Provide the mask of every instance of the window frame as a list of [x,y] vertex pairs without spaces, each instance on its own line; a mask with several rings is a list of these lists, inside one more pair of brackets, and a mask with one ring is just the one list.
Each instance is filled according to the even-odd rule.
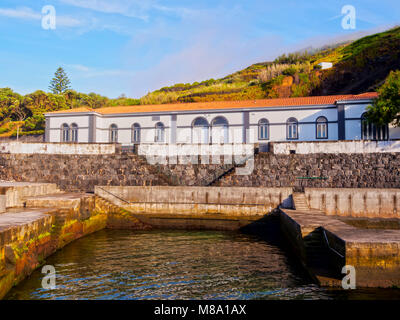
[[[258,140],[270,140],[270,131],[269,127],[270,127],[268,119],[264,118],[263,118],[258,121]],[[266,135],[266,137],[262,137],[261,132],[262,134],[262,127],[265,127],[264,132]],[[262,121],[265,121],[265,123],[262,123]]]
[[[321,116],[317,118],[315,122],[315,129],[316,139],[321,140],[321,139],[324,140],[325,138],[325,140],[329,138],[328,120],[327,119],[325,116]],[[326,136],[322,137],[318,137],[318,126],[321,125],[325,125],[326,129]],[[319,121],[319,120],[323,120],[324,121]]]
[[[230,127],[229,122],[224,116],[215,116],[211,122],[211,136],[210,134],[211,139],[210,139],[212,144],[214,144],[213,137],[213,132],[214,132],[213,128],[219,127],[223,128],[224,140],[222,143],[221,142],[217,142],[217,144],[225,144],[229,144],[230,139],[229,128]],[[223,123],[221,124],[216,124],[214,123],[218,120],[223,120]]]
[[[205,117],[197,117],[192,121],[191,132],[192,137],[191,139],[192,143],[208,144],[210,140],[210,125]],[[196,129],[197,128],[201,128],[201,130],[200,137],[196,137],[202,142],[195,142],[195,138],[194,140],[195,135],[194,133]],[[201,124],[196,124],[197,119],[198,120],[202,120],[204,122]],[[203,130],[206,131],[206,137],[203,136]],[[203,141],[203,138],[205,138],[206,142]]]
[[118,143],[118,126],[114,123],[109,126],[109,143]]
[[[134,123],[131,128],[131,142],[135,144],[140,144],[141,142],[141,127],[139,123]],[[134,138],[137,137],[137,139]]]
[[61,142],[70,142],[70,127],[67,123],[63,123],[61,126]]
[[77,143],[78,143],[78,130],[79,128],[77,124],[76,123],[72,123],[70,127],[70,142]]
[[[157,143],[165,143],[165,125],[161,122],[157,122],[155,126],[155,131],[154,142]],[[161,139],[159,139],[159,133],[161,133]]]
[[[360,122],[361,131],[360,140],[384,141],[388,141],[390,139],[389,134],[389,125],[387,124],[378,127],[374,124],[372,123],[368,123],[366,117],[366,112],[365,112],[361,115]],[[364,127],[365,125],[368,129],[368,135],[366,136],[364,131]],[[381,136],[382,137],[378,137],[378,129],[379,131],[379,136]]]
[[[297,119],[293,117],[290,117],[286,122],[286,136],[287,140],[298,140],[299,138],[299,124]],[[289,128],[292,127],[293,125],[296,129],[296,136],[294,137],[290,137],[289,134]]]

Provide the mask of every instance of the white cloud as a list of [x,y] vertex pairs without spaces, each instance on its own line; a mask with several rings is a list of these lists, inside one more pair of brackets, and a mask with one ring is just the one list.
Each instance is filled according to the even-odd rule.
[[156,10],[164,13],[177,15],[183,17],[187,17],[192,15],[197,11],[182,7],[170,7],[158,4],[156,0],[112,0],[114,1],[106,0],[60,0],[62,3],[81,8],[89,9],[94,11],[111,14],[119,14],[128,17],[137,18],[145,21],[149,21],[149,11]]
[[[10,8],[0,8],[0,15],[6,17],[27,20],[41,20],[43,16],[41,13],[35,11],[28,7],[18,7],[14,9]],[[68,16],[56,15],[56,20],[57,26],[68,27],[78,27],[82,25],[82,22],[72,17]]]
[[60,0],[62,3],[77,7],[82,8],[93,10],[99,12],[124,15],[128,17],[132,17],[140,19],[147,21],[148,15],[145,13],[149,7],[148,5],[148,1],[144,0],[135,1],[123,0],[110,1],[106,0]]
[[41,14],[34,12],[31,8],[25,7],[19,7],[15,9],[7,8],[0,8],[0,15],[12,18],[26,19],[37,20],[41,19]]
[[78,71],[87,72],[91,69],[90,68],[86,66],[79,64],[74,64],[70,65],[67,65],[67,67],[69,67]]

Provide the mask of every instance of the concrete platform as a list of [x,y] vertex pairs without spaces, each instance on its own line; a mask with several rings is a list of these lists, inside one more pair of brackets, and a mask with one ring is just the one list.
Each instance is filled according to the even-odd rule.
[[81,193],[54,193],[52,194],[42,195],[40,196],[28,197],[25,199],[26,203],[26,207],[55,208],[76,208],[80,205],[82,200],[86,198],[93,197],[93,194]]
[[18,226],[22,226],[30,224],[34,222],[43,218],[48,217],[48,214],[55,210],[51,208],[47,209],[46,208],[30,209],[23,209],[15,209],[8,212],[0,215],[0,232]]
[[34,197],[49,194],[61,193],[56,184],[50,183],[42,183],[22,182],[4,181],[0,181],[0,194],[5,195],[6,197],[6,208],[17,207],[24,207],[26,197]]
[[[312,212],[283,209],[281,209],[283,227],[287,230],[286,235],[293,238],[289,240],[297,247],[297,250],[302,251],[303,259],[307,256],[307,249],[306,240],[314,234],[318,232],[322,232],[323,238],[322,237],[323,245],[331,257],[330,264],[339,275],[344,265],[351,265],[356,268],[357,286],[368,287],[385,287],[400,286],[400,230],[380,229],[368,229],[358,228],[339,220],[339,217],[325,215]],[[315,274],[321,285],[325,285],[334,286],[341,285],[341,278],[331,279]]]
[[312,213],[286,209],[281,210],[294,219],[302,228],[304,236],[305,235],[319,227],[321,227],[339,237],[347,243],[385,243],[400,244],[400,230],[380,229],[364,229],[355,227],[344,222],[338,219],[338,217],[325,215],[325,214],[314,211]]

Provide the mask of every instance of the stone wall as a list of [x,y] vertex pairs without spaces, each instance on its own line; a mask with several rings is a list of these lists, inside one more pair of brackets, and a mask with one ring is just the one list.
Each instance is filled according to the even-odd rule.
[[93,192],[96,185],[133,186],[172,185],[206,185],[230,168],[232,165],[180,165],[150,165],[142,157],[129,153],[98,155],[60,155],[38,154],[0,154],[0,180],[30,182],[43,182],[56,183],[61,190],[68,191],[82,191]]
[[310,154],[304,155],[300,154],[282,155],[277,155],[267,153],[255,155],[255,165],[252,174],[240,176],[233,173],[228,174],[218,181],[215,185],[224,186],[246,186],[283,187],[291,186],[296,187],[335,188],[400,188],[400,153],[394,153],[346,154]]
[[198,165],[187,164],[163,165],[151,165],[142,157],[129,153],[103,155],[60,155],[38,154],[0,154],[0,180],[7,180],[56,183],[61,190],[74,191],[79,190],[93,192],[96,185],[111,186],[153,186],[157,185],[188,186],[205,186],[211,183],[216,186],[261,187],[303,187],[326,188],[400,188],[400,153],[340,154],[307,154],[276,155],[268,153],[261,153],[255,156],[254,169],[250,175],[236,175],[234,170],[229,171],[233,166],[228,164]]

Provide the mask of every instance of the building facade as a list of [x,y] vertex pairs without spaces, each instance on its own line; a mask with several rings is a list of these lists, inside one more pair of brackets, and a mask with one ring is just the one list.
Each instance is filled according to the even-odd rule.
[[379,140],[400,139],[400,129],[389,126],[377,127],[365,121],[364,116],[367,107],[378,94],[372,92],[359,95],[324,96],[243,101],[231,101],[196,103],[110,107],[97,109],[81,108],[45,113],[46,121],[45,141],[50,142],[106,143],[119,143],[123,145],[142,144],[185,144],[200,143],[204,144],[249,143],[265,143],[277,141],[325,141],[348,140]]

